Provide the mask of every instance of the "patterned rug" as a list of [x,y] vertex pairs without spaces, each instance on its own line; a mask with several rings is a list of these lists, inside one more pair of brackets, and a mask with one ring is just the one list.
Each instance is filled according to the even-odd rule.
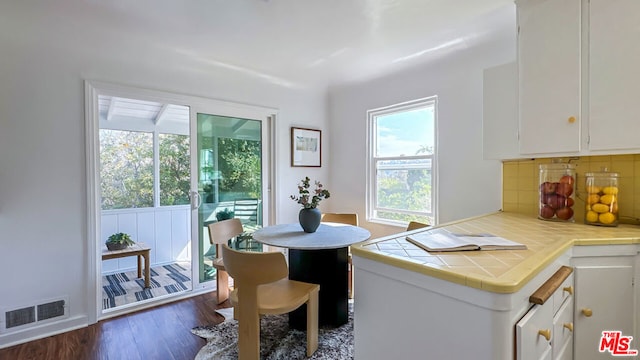
[[103,309],[108,309],[123,305],[145,300],[191,289],[191,272],[189,263],[176,263],[162,266],[152,267],[151,270],[150,288],[144,288],[144,277],[137,279],[137,270],[102,276],[102,289]]
[[[285,360],[306,359],[306,332],[288,328],[288,315],[283,315],[269,315],[261,317],[260,352],[260,358],[266,360],[287,359]],[[224,359],[237,359],[237,321],[233,319],[232,312],[227,312],[221,315],[225,316],[225,321],[219,324],[196,327],[191,330],[192,333],[206,339],[207,343],[196,356],[195,360]],[[318,350],[309,359],[325,359],[330,360],[353,359],[353,308],[350,302],[348,323],[338,328],[319,328]]]

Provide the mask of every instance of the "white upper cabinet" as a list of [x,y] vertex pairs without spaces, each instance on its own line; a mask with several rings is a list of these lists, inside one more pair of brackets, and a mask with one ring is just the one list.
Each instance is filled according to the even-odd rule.
[[594,151],[609,150],[640,149],[640,120],[637,109],[640,96],[640,72],[638,68],[640,61],[640,0],[591,0],[589,10],[589,149]]
[[519,153],[517,135],[517,121],[518,117],[517,104],[518,83],[517,78],[517,62],[512,62],[484,70],[483,79],[483,155],[484,159],[503,159],[518,158]]
[[579,153],[581,143],[581,88],[581,0],[528,0],[518,2],[517,14],[518,19],[519,127],[519,150],[522,155],[566,153]]
[[[608,155],[640,152],[640,121],[636,108],[640,98],[640,72],[637,68],[640,61],[640,0],[516,0],[518,29],[517,66],[517,78],[518,94],[516,103],[504,92],[511,84],[506,70],[486,69],[484,94],[485,118],[484,150],[486,159],[503,159],[560,156],[595,155]],[[510,114],[516,108],[517,120],[511,120]],[[510,135],[515,127],[517,134],[516,140]]]

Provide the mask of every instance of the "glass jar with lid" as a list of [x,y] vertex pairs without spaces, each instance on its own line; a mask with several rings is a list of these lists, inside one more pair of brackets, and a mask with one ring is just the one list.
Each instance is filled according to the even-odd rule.
[[540,164],[539,179],[539,209],[538,218],[544,220],[574,222],[574,212],[573,207],[575,203],[574,199],[576,174],[575,171],[575,165],[566,163],[554,163],[550,164]]
[[585,188],[587,193],[585,201],[586,205],[585,218],[584,220],[586,224],[605,226],[618,226],[618,201],[619,197],[618,178],[618,173],[610,172],[605,168],[600,172],[591,172],[585,174]]

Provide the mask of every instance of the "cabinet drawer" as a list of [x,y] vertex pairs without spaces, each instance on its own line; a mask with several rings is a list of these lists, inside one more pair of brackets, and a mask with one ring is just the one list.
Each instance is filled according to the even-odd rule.
[[566,299],[573,297],[574,289],[574,277],[573,273],[568,276],[553,294],[553,313],[556,314]]
[[553,319],[553,330],[552,345],[554,358],[558,358],[557,354],[560,354],[567,343],[571,341],[573,333],[573,298],[571,295],[562,305],[559,310],[555,315]]
[[[551,339],[553,328],[553,307],[551,303],[541,305],[534,305],[516,325],[517,360],[530,359],[537,359],[544,358],[546,354],[551,354]],[[548,339],[544,336],[546,335],[550,338]]]

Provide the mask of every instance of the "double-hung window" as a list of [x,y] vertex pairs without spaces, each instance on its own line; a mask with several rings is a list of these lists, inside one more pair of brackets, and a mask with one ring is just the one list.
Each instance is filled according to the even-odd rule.
[[432,224],[437,222],[436,205],[436,137],[437,97],[432,97],[368,111],[368,134],[369,146],[368,150],[367,193],[367,213],[369,221],[403,225],[410,221],[416,221]]

